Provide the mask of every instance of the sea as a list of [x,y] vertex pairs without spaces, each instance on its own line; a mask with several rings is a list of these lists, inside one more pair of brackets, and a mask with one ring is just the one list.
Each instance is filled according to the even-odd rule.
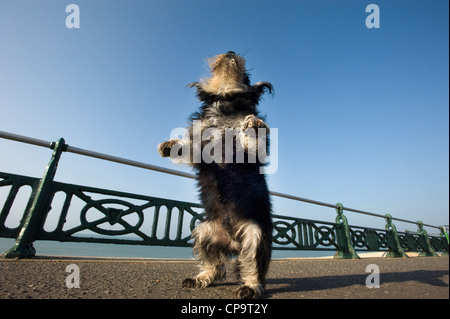
[[[124,245],[114,244],[92,243],[67,242],[49,241],[35,241],[33,244],[36,250],[36,256],[59,256],[82,257],[102,257],[125,258],[148,258],[171,259],[193,259],[192,248],[188,247],[147,246],[139,245]],[[273,259],[300,257],[307,258],[332,256],[336,253],[332,251],[297,251],[273,250],[272,255]],[[10,248],[14,246],[15,240],[10,238],[0,238],[0,255]]]

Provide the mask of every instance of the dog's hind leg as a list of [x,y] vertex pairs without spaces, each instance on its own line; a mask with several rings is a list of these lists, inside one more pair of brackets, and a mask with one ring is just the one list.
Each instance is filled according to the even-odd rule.
[[236,293],[238,298],[243,299],[256,299],[260,297],[264,291],[264,282],[270,261],[271,253],[271,238],[265,238],[268,236],[264,236],[260,226],[250,222],[242,225],[238,233],[241,238],[241,248],[238,257],[238,269],[240,272],[240,276],[244,284],[237,289]]
[[225,267],[225,262],[228,257],[222,241],[224,240],[224,235],[220,236],[225,230],[218,229],[213,222],[205,221],[198,225],[196,229],[193,231],[194,243],[194,252],[196,256],[201,262],[201,272],[196,276],[192,278],[187,278],[182,282],[182,287],[193,288],[204,288],[210,285],[214,281],[224,279],[226,274]]
[[191,288],[205,288],[215,281],[224,279],[225,275],[225,266],[223,262],[223,257],[219,254],[213,257],[209,255],[207,259],[203,259],[200,267],[202,271],[196,276],[191,278],[187,278],[182,282],[182,287]]

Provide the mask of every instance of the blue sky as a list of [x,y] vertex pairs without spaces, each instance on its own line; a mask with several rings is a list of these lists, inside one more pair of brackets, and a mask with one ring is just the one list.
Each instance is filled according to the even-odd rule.
[[[208,75],[205,59],[232,49],[246,58],[253,82],[268,81],[274,85],[276,95],[265,97],[260,106],[261,113],[266,114],[268,124],[279,131],[277,172],[268,177],[270,189],[276,191],[373,212],[438,225],[449,224],[449,1],[346,1],[200,1],[80,1],[0,1],[0,130],[52,141],[62,137],[70,145],[170,168],[191,171],[159,157],[156,148],[158,143],[167,139],[172,129],[185,126],[188,118],[199,106],[193,90],[185,89],[186,85]],[[63,154],[56,178],[60,181],[182,200],[198,202],[194,181],[70,154]],[[36,176],[41,176],[51,154],[49,150],[0,139],[0,171]],[[274,198],[275,213],[319,220],[334,220],[334,210]],[[372,2],[380,7],[380,29],[367,29],[365,7]],[[66,29],[66,5],[76,3],[80,9],[80,29]],[[349,223],[384,228],[384,220],[348,212]],[[416,229],[414,225],[399,223],[398,229]]]

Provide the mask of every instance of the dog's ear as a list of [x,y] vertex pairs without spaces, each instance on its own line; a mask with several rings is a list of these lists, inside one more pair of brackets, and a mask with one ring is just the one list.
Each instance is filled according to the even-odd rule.
[[197,96],[200,101],[205,101],[209,99],[211,95],[206,92],[203,87],[203,83],[199,82],[194,82],[187,85],[186,88],[196,88],[197,92],[196,91]]
[[202,84],[199,82],[193,82],[189,84],[185,87],[187,88],[191,88],[194,87],[198,89],[202,89]]
[[267,92],[272,95],[273,95],[273,90],[274,92],[273,86],[271,83],[263,81],[264,82],[258,82],[251,86],[261,95],[262,95]]
[[205,92],[203,88],[203,83],[199,82],[192,82],[185,87],[188,88],[196,88],[197,92],[197,94],[199,97],[205,94]]

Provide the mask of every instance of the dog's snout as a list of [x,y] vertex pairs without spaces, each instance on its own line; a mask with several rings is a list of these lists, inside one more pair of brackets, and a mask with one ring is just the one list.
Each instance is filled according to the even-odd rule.
[[231,57],[237,54],[233,51],[228,51],[227,54],[227,56]]

